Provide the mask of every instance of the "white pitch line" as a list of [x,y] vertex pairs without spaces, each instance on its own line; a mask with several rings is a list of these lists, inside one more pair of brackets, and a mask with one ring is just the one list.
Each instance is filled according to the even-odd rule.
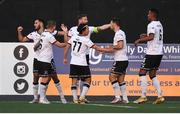
[[87,105],[99,106],[104,107],[112,107],[125,108],[133,108],[131,109],[135,108],[139,108],[138,107],[130,106],[124,106],[114,105],[110,105],[98,104],[84,104]]

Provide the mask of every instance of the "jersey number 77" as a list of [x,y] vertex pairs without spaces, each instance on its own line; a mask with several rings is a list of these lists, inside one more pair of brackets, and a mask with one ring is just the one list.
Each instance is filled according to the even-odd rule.
[[73,42],[73,51],[79,52],[82,45],[82,42],[74,41]]

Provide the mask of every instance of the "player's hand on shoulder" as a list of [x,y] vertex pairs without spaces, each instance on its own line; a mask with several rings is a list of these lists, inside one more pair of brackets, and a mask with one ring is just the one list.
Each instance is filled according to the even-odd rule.
[[18,26],[20,27],[17,27],[17,31],[19,32],[23,31],[23,27],[22,26]]

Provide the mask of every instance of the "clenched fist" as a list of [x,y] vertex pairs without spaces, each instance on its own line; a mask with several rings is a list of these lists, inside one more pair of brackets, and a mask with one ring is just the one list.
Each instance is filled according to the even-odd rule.
[[23,27],[21,26],[20,25],[17,29],[18,33],[19,32],[23,31]]

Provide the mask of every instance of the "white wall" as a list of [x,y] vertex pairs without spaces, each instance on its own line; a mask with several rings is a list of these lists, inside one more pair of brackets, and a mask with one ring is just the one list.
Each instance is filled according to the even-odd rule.
[[[31,43],[0,43],[0,95],[28,95],[32,94],[32,84],[33,60],[33,47],[32,49],[33,44]],[[26,75],[22,77],[18,77],[14,72],[14,67],[18,62],[23,62],[28,65],[29,71]],[[19,60],[15,58],[14,53],[15,48],[20,45],[21,45],[25,46],[28,50],[29,53],[26,59],[22,60]],[[25,79],[23,80],[27,81],[29,88],[28,86],[28,90],[21,93],[16,92],[14,88],[14,82],[20,79]],[[18,86],[17,90],[21,91],[25,86],[24,84],[25,84],[24,82],[20,83],[21,82],[17,83]],[[24,55],[24,49],[22,49],[22,58]],[[23,74],[25,73],[20,71],[18,74]],[[17,51],[19,55],[20,56],[19,50]],[[21,66],[19,67],[23,67],[23,68],[25,67]],[[27,71],[26,67],[25,70]]]

